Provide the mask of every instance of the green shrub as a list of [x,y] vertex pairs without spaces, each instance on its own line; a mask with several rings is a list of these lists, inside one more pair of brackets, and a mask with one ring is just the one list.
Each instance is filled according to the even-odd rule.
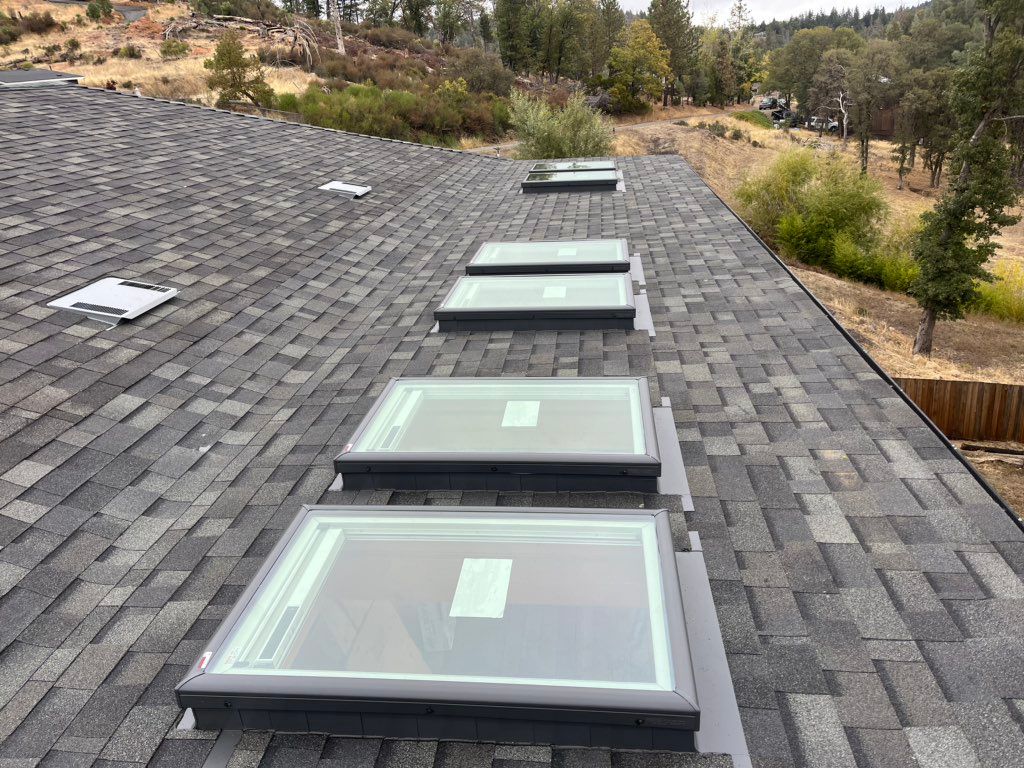
[[126,59],[142,59],[142,52],[140,48],[134,44],[129,42],[113,52],[113,55],[119,58]]
[[730,117],[754,125],[758,127],[771,129],[773,126],[771,119],[763,112],[754,110],[730,114]]
[[23,33],[44,34],[58,27],[58,23],[49,11],[42,13],[36,12],[32,12],[22,15],[19,19],[19,24]]
[[99,21],[102,19],[110,19],[113,14],[113,9],[111,0],[90,0],[86,8],[86,14],[88,18],[94,21]]
[[563,110],[555,110],[545,102],[514,90],[510,98],[511,122],[519,142],[517,154],[522,159],[543,159],[573,157],[605,156],[610,153],[613,133],[608,123],[599,113],[587,106],[583,94],[572,94]]
[[709,123],[700,120],[697,124],[697,128],[707,130],[713,136],[717,138],[725,138],[728,132],[727,127],[723,124],[716,120],[716,121]]
[[455,49],[456,55],[451,67],[452,74],[465,80],[470,91],[477,93],[493,93],[500,96],[508,96],[515,78],[514,74],[504,66],[499,57],[492,53],[487,53],[477,48],[468,48],[464,49]]
[[186,56],[190,50],[190,46],[184,41],[173,39],[166,39],[161,43],[160,50],[160,56],[164,59],[177,59]]
[[428,49],[419,38],[411,32],[399,27],[380,27],[367,29],[362,32],[362,37],[372,44],[384,48],[407,50],[420,53]]
[[282,93],[277,96],[277,103],[276,108],[283,111],[292,112],[299,112],[299,98],[296,94],[290,93]]
[[417,93],[383,89],[373,85],[352,85],[342,90],[332,90],[326,93],[319,86],[311,86],[293,104],[305,123],[383,137],[453,146],[462,136],[477,135],[493,138],[501,136],[508,127],[507,111],[499,106],[500,100],[493,98],[470,97],[460,82],[456,82],[435,90]]
[[16,18],[13,15],[9,16],[0,10],[0,45],[8,45],[17,41],[21,35],[21,30]]
[[756,174],[746,178],[736,190],[740,211],[747,222],[762,238],[772,245],[777,245],[776,232],[780,221],[786,214],[795,211],[800,194],[815,174],[816,162],[812,152],[805,150],[783,153],[768,167]]
[[895,227],[883,232],[881,227],[887,211],[878,182],[859,174],[854,167],[838,155],[818,156],[808,150],[792,150],[781,155],[765,170],[746,179],[737,190],[741,211],[751,227],[788,257],[826,269],[840,276],[876,285],[889,290],[905,292],[916,277],[918,269],[911,255],[916,230],[912,227]]
[[18,17],[13,10],[8,15],[0,11],[0,45],[6,45],[14,43],[25,33],[43,34],[60,26],[50,12],[32,12]]
[[995,266],[992,271],[995,278],[992,282],[978,282],[977,287],[977,299],[971,308],[972,312],[988,314],[1000,319],[1024,323],[1024,268],[1019,264],[1002,263]]
[[728,132],[728,137],[730,140],[739,141],[744,139],[749,140],[749,134],[742,130],[738,128],[734,128]]
[[404,57],[399,53],[384,52],[376,56],[360,53],[353,56],[342,56],[334,51],[323,49],[314,71],[319,76],[329,81],[338,81],[330,84],[341,91],[347,83],[370,84],[386,89],[412,91],[422,91],[435,88],[442,80],[428,71],[426,64],[418,59]]

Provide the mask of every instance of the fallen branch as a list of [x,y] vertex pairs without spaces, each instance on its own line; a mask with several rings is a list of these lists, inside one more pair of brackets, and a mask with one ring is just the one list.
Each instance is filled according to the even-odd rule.
[[185,32],[194,31],[212,32],[223,29],[236,29],[253,33],[277,44],[289,45],[293,50],[297,48],[302,54],[307,66],[312,67],[319,51],[319,46],[314,30],[307,22],[300,20],[291,26],[287,26],[255,19],[225,15],[215,15],[209,18],[195,16],[185,19],[173,20],[164,30],[164,39],[179,39]]

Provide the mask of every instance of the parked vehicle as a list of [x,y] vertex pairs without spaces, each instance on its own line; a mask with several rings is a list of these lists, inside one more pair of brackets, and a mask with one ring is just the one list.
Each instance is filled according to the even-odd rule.
[[772,109],[776,109],[778,106],[778,98],[763,97],[759,105],[760,110]]
[[840,127],[837,120],[830,118],[825,118],[818,116],[812,116],[807,124],[808,129],[818,132],[838,133]]
[[780,108],[772,112],[771,116],[774,126],[778,128],[789,128],[796,127],[800,124],[800,120],[798,116],[795,112],[784,108]]

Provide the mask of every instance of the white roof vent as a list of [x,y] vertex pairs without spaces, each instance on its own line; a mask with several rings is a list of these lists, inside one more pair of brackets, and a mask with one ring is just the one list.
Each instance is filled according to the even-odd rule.
[[115,326],[120,320],[133,319],[176,296],[179,291],[175,288],[109,277],[99,280],[87,286],[48,303],[48,306],[82,313],[93,319]]
[[352,195],[353,199],[357,199],[362,197],[372,190],[372,186],[363,186],[337,181],[331,181],[319,187],[320,190],[324,190],[337,191]]

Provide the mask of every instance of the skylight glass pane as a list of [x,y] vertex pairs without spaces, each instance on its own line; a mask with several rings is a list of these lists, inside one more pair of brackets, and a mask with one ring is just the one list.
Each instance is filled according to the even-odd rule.
[[538,162],[533,166],[532,171],[565,171],[588,170],[614,170],[615,166],[614,161],[608,160],[600,161],[569,161],[547,162]]
[[517,264],[582,263],[629,263],[624,240],[583,240],[578,241],[523,242],[490,242],[483,245],[473,259],[473,264],[490,265]]
[[602,454],[643,456],[646,452],[640,385],[644,382],[637,379],[400,379],[393,384],[362,434],[356,438],[351,453],[563,454]]
[[208,671],[218,674],[437,681],[642,690],[673,690],[673,680],[663,584],[654,518],[645,516],[529,513],[383,516],[355,509],[343,514],[319,509],[302,523],[213,658]]
[[527,177],[527,182],[545,182],[574,183],[597,182],[603,181],[614,182],[619,178],[614,170],[587,170],[583,171],[556,171],[530,172]]
[[455,286],[442,305],[442,309],[564,309],[622,307],[630,306],[631,287],[629,278],[623,274],[607,273],[569,275],[489,276],[484,277],[470,276],[460,277]]

